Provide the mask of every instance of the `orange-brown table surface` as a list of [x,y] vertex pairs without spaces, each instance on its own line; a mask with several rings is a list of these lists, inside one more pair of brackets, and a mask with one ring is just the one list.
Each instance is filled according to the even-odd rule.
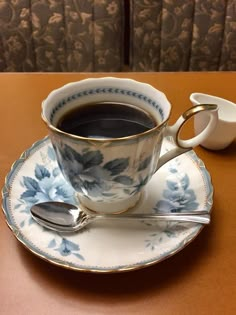
[[[219,152],[207,151],[200,147],[194,150],[204,162],[211,175],[214,188],[214,203],[211,224],[202,231],[194,241],[177,254],[155,265],[140,270],[116,274],[95,274],[71,271],[50,264],[36,257],[20,244],[7,226],[2,212],[0,216],[0,314],[43,314],[64,314],[143,314],[182,314],[236,314],[236,142],[227,149]],[[107,74],[14,74],[2,73],[0,77],[0,180],[3,187],[5,177],[14,161],[34,142],[47,134],[47,130],[40,118],[41,102],[51,90],[69,82],[93,76],[103,76]],[[186,109],[191,106],[188,96],[193,92],[202,92],[220,96],[236,102],[236,73],[213,73],[122,73],[108,74],[120,77],[127,77],[146,82],[165,92],[173,106],[171,123]]]

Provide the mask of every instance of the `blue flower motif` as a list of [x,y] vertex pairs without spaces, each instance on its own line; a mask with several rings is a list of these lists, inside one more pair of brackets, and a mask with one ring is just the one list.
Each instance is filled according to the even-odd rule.
[[61,237],[61,241],[58,245],[55,239],[52,239],[49,244],[48,247],[50,248],[54,248],[56,252],[57,250],[62,256],[66,257],[65,256],[73,255],[77,257],[82,260],[84,260],[84,257],[79,253],[80,249],[79,245],[63,237],[62,239]]
[[[127,168],[129,164],[129,158],[119,158],[112,160],[108,162],[103,165],[103,155],[100,150],[93,151],[85,150],[81,153],[76,152],[74,149],[67,145],[63,145],[57,152],[60,157],[59,164],[61,169],[68,178],[75,190],[83,193],[87,197],[91,196],[96,197],[104,196],[104,192],[111,190],[113,181],[121,183],[125,185],[132,182],[131,178],[126,177],[116,176],[123,172]],[[60,164],[60,159],[64,161],[63,166],[61,162]]]
[[123,187],[124,193],[132,195],[138,193],[148,181],[149,177],[144,176],[143,172],[150,166],[152,160],[151,156],[146,156],[139,161],[136,161],[136,171],[140,173],[139,180],[135,183],[132,177],[125,173],[130,166],[130,161],[129,157],[116,158],[105,163],[103,153],[99,150],[90,150],[90,148],[85,148],[80,152],[78,152],[69,145],[61,143],[60,146],[56,146],[55,149],[59,158],[58,162],[61,170],[64,175],[72,185],[75,190],[81,193],[88,198],[94,197],[98,200],[104,200],[104,198],[119,198],[116,189],[119,183],[119,190]]
[[[154,251],[167,238],[177,238],[179,233],[184,231],[188,229],[189,228],[183,225],[179,225],[178,222],[173,223],[167,222],[164,226],[160,226],[157,228],[159,228],[158,232],[150,234],[148,239],[145,240],[145,248],[149,249],[150,251]],[[150,223],[149,221],[148,225],[146,222],[146,225],[153,226],[154,226],[159,223]]]
[[[33,196],[35,200],[36,199],[41,201],[48,200],[63,200],[71,198],[71,190],[64,183],[63,179],[58,174],[55,168],[51,174],[43,165],[37,165],[35,171],[35,175],[36,179],[29,177],[23,177],[23,184],[26,188],[25,192],[20,197],[26,199]],[[38,175],[41,171],[40,176]]]
[[144,179],[141,175],[139,178],[139,182],[137,183],[133,186],[133,190],[131,194],[135,194],[141,191],[143,188],[147,183],[149,179],[149,176],[146,176]]
[[[65,185],[64,180],[57,166],[50,172],[44,165],[36,164],[34,172],[35,177],[24,176],[21,184],[25,190],[20,196],[19,204],[16,207],[21,209],[21,212],[29,213],[31,206],[36,203],[41,202],[52,200],[62,201],[69,202],[74,202],[74,194],[73,189],[69,185]],[[21,207],[23,204],[24,206],[23,210]]]
[[180,178],[178,178],[178,176],[171,180],[167,180],[167,189],[164,190],[163,195],[165,199],[163,199],[159,201],[158,202],[154,208],[155,211],[172,212],[181,212],[182,210],[186,211],[187,210],[196,210],[199,204],[196,200],[196,197],[195,192],[191,189],[189,187],[190,183],[189,178],[187,174],[186,174]]
[[[111,179],[109,172],[99,166],[95,166],[88,169],[85,169],[80,172],[76,177],[75,173],[70,179],[72,183],[74,188],[78,191],[82,192],[86,195],[90,195],[96,197],[96,196],[100,196],[103,191],[107,191],[112,187],[110,183]],[[84,192],[83,188],[84,186],[85,190]]]

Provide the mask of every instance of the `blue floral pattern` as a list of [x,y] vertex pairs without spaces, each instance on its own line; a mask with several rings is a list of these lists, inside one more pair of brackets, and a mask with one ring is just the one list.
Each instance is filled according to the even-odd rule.
[[[36,143],[21,156],[14,164],[6,179],[6,183],[3,189],[3,209],[7,222],[17,239],[38,256],[50,262],[70,269],[97,272],[121,271],[134,269],[160,261],[174,254],[182,249],[199,234],[202,229],[202,225],[191,223],[155,222],[123,222],[111,224],[107,222],[95,222],[91,228],[75,233],[66,234],[50,231],[40,226],[32,221],[29,209],[33,202],[48,200],[63,200],[73,203],[75,202],[74,191],[66,182],[58,167],[51,141],[47,138]],[[206,209],[210,211],[213,202],[212,197],[213,190],[209,174],[203,163],[194,152],[190,152],[164,165],[153,177],[147,185],[148,194],[142,203],[135,208],[135,212],[155,212],[155,209],[161,200],[172,204],[175,199],[176,210],[181,211],[184,204],[188,207],[195,202],[199,205],[197,209]],[[150,161],[144,159],[136,165],[140,173]],[[180,187],[173,190],[178,198],[174,198],[163,192],[172,190],[172,183],[176,183],[173,188]],[[122,176],[122,172],[118,174],[112,172],[109,163],[107,167],[112,176]],[[164,142],[164,149],[173,148],[170,142]],[[145,177],[140,174],[139,183],[145,182]],[[107,162],[98,165],[103,167]],[[105,253],[109,252],[109,258]],[[189,190],[194,192],[189,194]]]
[[[74,189],[80,193],[86,194],[87,198],[94,197],[97,201],[105,202],[106,198],[115,200],[120,198],[120,192],[122,188],[125,195],[132,195],[138,193],[149,180],[149,176],[143,177],[142,172],[148,168],[151,161],[151,156],[146,157],[142,160],[137,162],[136,169],[132,169],[132,171],[139,174],[137,182],[130,176],[125,173],[130,166],[130,162],[129,157],[116,158],[104,163],[104,156],[100,150],[91,150],[85,147],[81,153],[77,152],[73,148],[66,144],[59,144],[56,148],[59,159],[59,164],[62,171],[68,178]],[[62,165],[60,161],[64,161]]]
[[59,243],[54,237],[50,242],[49,241],[48,248],[53,248],[54,250],[59,252],[61,256],[66,256],[73,255],[80,259],[80,260],[84,260],[84,258],[79,252],[80,248],[79,245],[69,240],[64,237],[62,237]]
[[[157,231],[155,233],[151,233],[148,238],[144,240],[146,250],[155,251],[161,243],[162,245],[168,239],[173,239],[177,237],[178,237],[178,233],[183,233],[188,230],[189,227],[188,224],[184,223],[183,224],[171,222],[168,222],[161,226],[160,227],[160,223],[157,227]],[[148,225],[152,226],[154,225],[149,223]]]
[[[15,205],[15,209],[18,209],[19,212],[30,214],[30,209],[33,204],[40,202],[48,201],[53,200],[75,203],[74,194],[74,190],[69,185],[65,185],[63,177],[57,164],[55,155],[54,151],[52,147],[48,147],[47,155],[42,156],[42,160],[40,164],[36,163],[34,170],[34,176],[23,176],[20,185],[24,188],[24,192],[21,194],[17,204]],[[49,170],[43,163],[47,162],[49,158],[50,167],[53,163],[53,168]],[[29,215],[29,224],[32,224],[34,222]],[[24,226],[25,220],[21,221],[21,226]]]
[[[64,178],[63,178],[57,163],[55,153],[52,147],[48,147],[46,156],[41,153],[41,163],[36,163],[34,170],[34,176],[23,176],[20,185],[25,190],[21,194],[17,204],[14,209],[22,213],[26,213],[27,215],[26,219],[23,219],[20,224],[21,228],[28,225],[37,224],[32,218],[30,214],[30,209],[32,205],[41,202],[53,200],[58,201],[64,201],[70,203],[75,203],[74,192],[71,186],[65,184]],[[80,249],[79,245],[58,234],[58,238],[54,238],[49,241],[48,248],[52,248],[63,256],[73,255],[82,260],[85,258],[79,253]],[[46,227],[41,229],[47,231]]]
[[178,212],[190,210],[196,210],[200,204],[196,200],[196,195],[193,189],[190,188],[190,181],[189,177],[187,173],[181,173],[177,170],[180,163],[178,159],[175,159],[175,161],[169,163],[169,169],[170,175],[167,176],[166,185],[166,189],[164,189],[163,194],[164,199],[159,200],[156,205],[154,209],[155,211],[170,212]]
[[[166,180],[166,187],[163,191],[162,196],[165,198],[158,201],[153,209],[156,212],[171,212],[173,213],[190,210],[194,210],[198,209],[199,205],[194,190],[190,188],[190,179],[188,174],[180,171],[181,163],[178,157],[172,160],[167,167],[168,172]],[[167,238],[175,238],[180,231],[184,231],[188,229],[188,224],[184,223],[182,224],[174,222],[168,222],[163,225],[161,232],[160,230],[160,226],[158,226],[159,230],[157,232],[150,234],[148,239],[145,239],[146,248],[152,251],[156,249]],[[153,226],[155,223],[148,222],[150,223],[145,223],[146,225]]]

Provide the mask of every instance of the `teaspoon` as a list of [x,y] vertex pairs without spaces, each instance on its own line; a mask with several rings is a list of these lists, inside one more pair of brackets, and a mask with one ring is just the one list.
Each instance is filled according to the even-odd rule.
[[210,224],[210,219],[209,212],[205,210],[200,210],[177,213],[140,214],[111,214],[113,215],[105,214],[90,214],[86,212],[74,205],[62,202],[50,201],[36,204],[31,207],[31,213],[34,220],[39,224],[49,229],[59,232],[72,232],[77,231],[82,229],[89,224],[97,220],[101,219],[105,220],[109,219],[115,220],[119,219],[128,220],[135,220],[133,219],[164,221],[192,222],[203,224]]

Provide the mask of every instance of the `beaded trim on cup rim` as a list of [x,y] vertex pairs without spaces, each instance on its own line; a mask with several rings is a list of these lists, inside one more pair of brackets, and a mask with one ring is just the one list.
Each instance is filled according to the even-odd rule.
[[[87,89],[76,93],[61,100],[55,107],[50,114],[50,118],[48,120],[45,116],[43,112],[41,116],[43,120],[49,128],[53,131],[68,137],[76,139],[86,140],[100,142],[114,141],[129,140],[158,131],[166,124],[169,119],[171,111],[171,107],[169,114],[165,120],[164,118],[164,114],[163,110],[158,103],[141,93],[137,93],[137,92],[125,89],[120,88],[108,87],[103,87],[101,88]],[[120,94],[130,96],[137,99],[141,100],[158,111],[158,113],[163,121],[159,124],[152,128],[142,133],[137,134],[125,137],[117,138],[104,139],[92,138],[88,138],[80,136],[67,133],[59,129],[52,124],[54,118],[56,113],[63,107],[72,101],[89,95],[104,94]],[[136,106],[134,104],[130,104],[122,102],[120,104]],[[44,106],[46,100],[44,100],[42,104]],[[118,103],[117,101],[112,103]]]

